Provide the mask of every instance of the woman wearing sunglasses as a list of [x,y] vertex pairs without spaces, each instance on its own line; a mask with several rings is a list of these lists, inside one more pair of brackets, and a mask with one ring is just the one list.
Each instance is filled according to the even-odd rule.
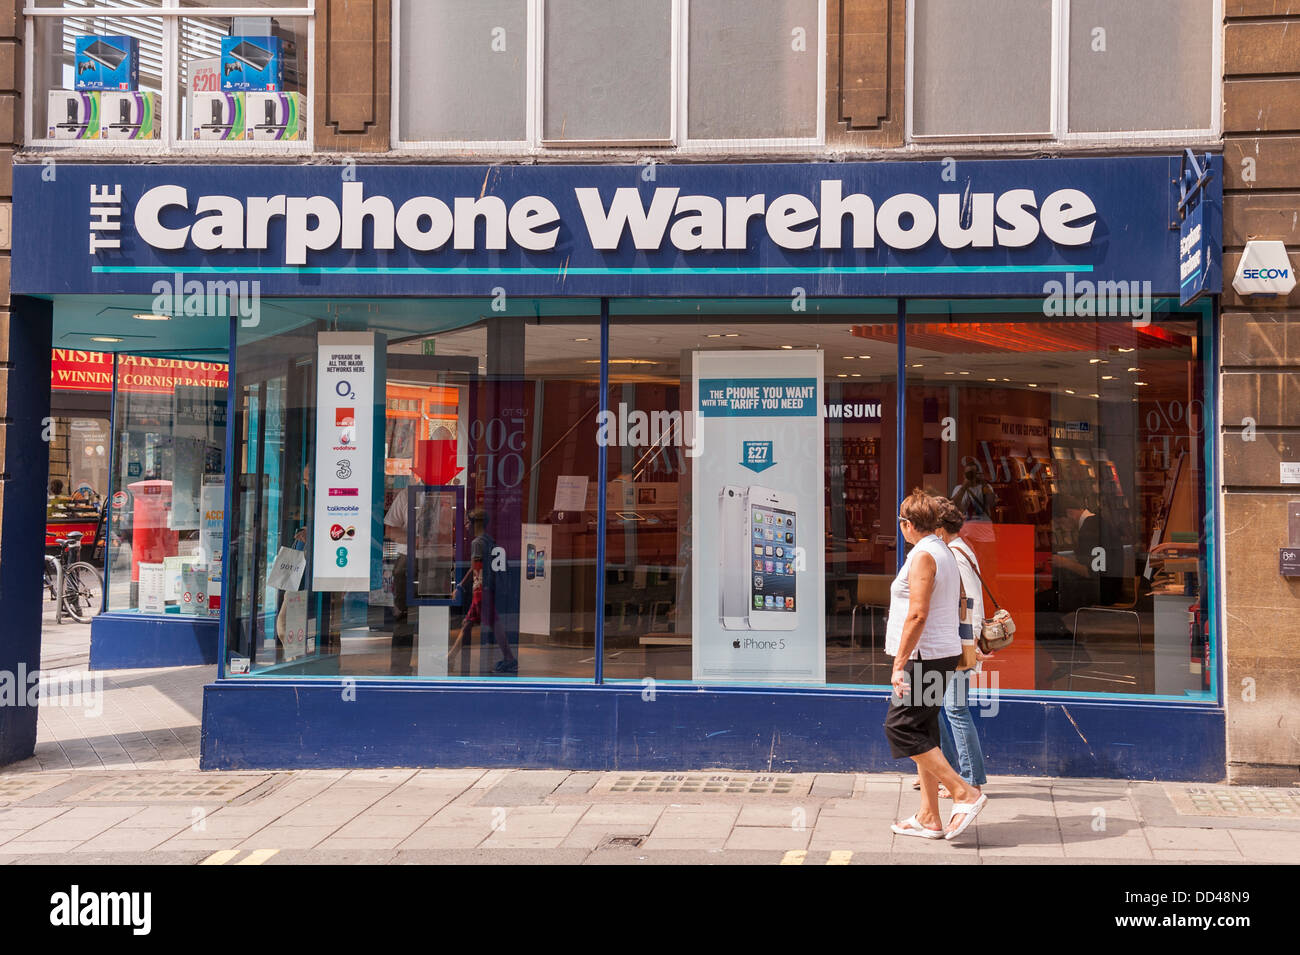
[[[959,608],[962,597],[961,575],[954,555],[937,535],[944,509],[934,497],[918,489],[904,500],[898,520],[902,534],[913,547],[893,583],[884,650],[894,656],[891,680],[893,695],[884,727],[894,758],[912,758],[921,780],[921,806],[913,816],[891,827],[896,834],[930,839],[955,838],[966,830],[987,802],[987,797],[964,781],[943,755],[940,746],[939,720],[947,688],[960,662]],[[938,787],[942,782],[954,798],[953,813],[946,828],[939,814]]]

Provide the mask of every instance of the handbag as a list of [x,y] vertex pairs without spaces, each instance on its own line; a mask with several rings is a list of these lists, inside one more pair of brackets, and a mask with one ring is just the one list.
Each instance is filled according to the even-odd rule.
[[980,635],[977,642],[981,653],[988,654],[1004,648],[1013,642],[1016,628],[1013,618],[1007,610],[1001,607],[991,589],[983,579],[974,561],[968,559],[967,561],[996,608],[995,614],[982,622]]

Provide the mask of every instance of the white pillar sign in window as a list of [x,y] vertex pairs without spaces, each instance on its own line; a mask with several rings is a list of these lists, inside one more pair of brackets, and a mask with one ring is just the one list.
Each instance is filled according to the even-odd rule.
[[318,591],[370,591],[374,404],[377,335],[364,332],[333,332],[318,334],[315,476],[316,484],[313,526],[312,589]]
[[825,678],[822,351],[697,351],[692,358],[696,441],[692,488],[693,676],[695,680],[825,682]]

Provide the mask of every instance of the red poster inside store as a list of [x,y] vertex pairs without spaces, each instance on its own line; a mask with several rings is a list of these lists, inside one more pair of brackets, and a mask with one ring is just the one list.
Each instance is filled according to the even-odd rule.
[[[119,363],[120,390],[135,393],[169,394],[181,386],[226,387],[228,382],[227,365],[223,363],[140,357],[123,355]],[[55,390],[111,393],[113,384],[113,356],[108,353],[67,349],[53,349],[51,365],[51,386]]]

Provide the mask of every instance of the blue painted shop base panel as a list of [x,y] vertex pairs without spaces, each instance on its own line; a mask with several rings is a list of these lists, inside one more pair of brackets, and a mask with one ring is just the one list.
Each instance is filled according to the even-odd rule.
[[203,618],[174,615],[155,615],[102,613],[92,619],[89,664],[90,670],[121,669],[216,664],[218,657],[219,618]]
[[[511,767],[609,771],[677,771],[717,768],[757,772],[913,771],[911,761],[891,758],[882,728],[889,701],[884,693],[661,686],[646,700],[641,684],[579,685],[358,682],[350,689],[337,680],[295,682],[238,677],[209,684],[204,691],[201,769],[258,769],[424,767]],[[1202,781],[1219,781],[1225,777],[1225,721],[1221,707],[1004,697],[995,715],[976,716],[989,773],[1002,774]]]

